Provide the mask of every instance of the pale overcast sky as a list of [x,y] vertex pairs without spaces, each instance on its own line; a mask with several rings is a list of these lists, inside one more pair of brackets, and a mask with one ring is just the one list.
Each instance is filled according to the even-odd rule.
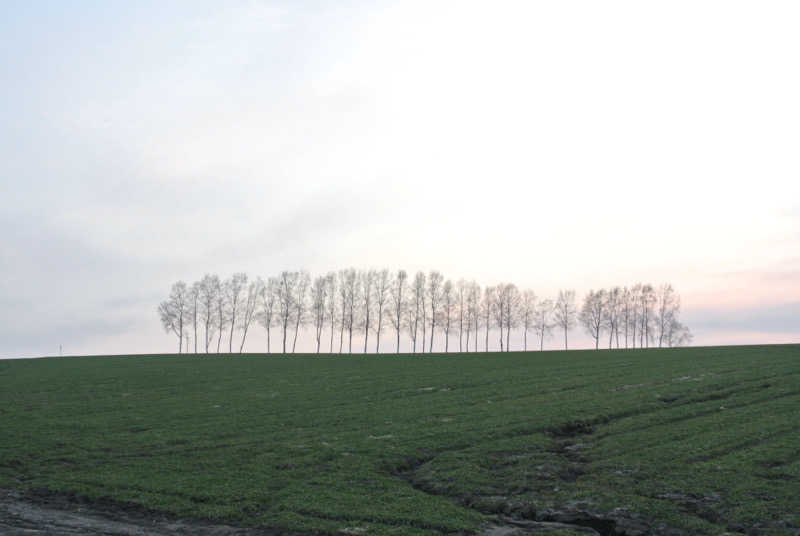
[[[206,272],[268,275],[300,267],[317,273],[351,266],[441,270],[447,277],[475,279],[485,285],[507,280],[551,298],[563,287],[577,290],[640,282],[672,282],[683,298],[683,319],[695,334],[695,344],[800,342],[800,6],[795,2],[680,1],[676,2],[224,2],[3,2],[0,6],[0,261],[0,357],[66,354],[174,352],[174,337],[163,332],[155,309],[176,279],[197,280]],[[265,336],[256,328],[246,349],[260,350]]]

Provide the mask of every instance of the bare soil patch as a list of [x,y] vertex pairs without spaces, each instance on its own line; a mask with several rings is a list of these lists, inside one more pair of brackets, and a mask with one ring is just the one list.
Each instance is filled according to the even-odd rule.
[[12,491],[0,490],[0,533],[9,536],[51,535],[55,534],[67,536],[163,536],[186,535],[213,536],[303,536],[299,534],[271,528],[245,528],[194,520],[183,520],[161,513],[149,511],[135,505],[108,501],[93,502],[66,494],[56,494],[41,489],[25,495]]

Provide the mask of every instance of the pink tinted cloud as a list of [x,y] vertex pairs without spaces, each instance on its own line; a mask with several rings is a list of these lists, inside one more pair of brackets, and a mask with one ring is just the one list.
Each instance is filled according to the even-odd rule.
[[745,331],[730,331],[721,330],[717,331],[702,331],[695,333],[692,345],[697,346],[738,345],[771,344],[796,344],[800,343],[800,331],[794,333],[790,332]]

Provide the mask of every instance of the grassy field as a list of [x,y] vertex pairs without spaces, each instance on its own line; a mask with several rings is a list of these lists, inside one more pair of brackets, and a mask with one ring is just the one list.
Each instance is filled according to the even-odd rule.
[[52,494],[105,504],[133,504],[187,518],[209,519],[238,525],[280,527],[302,532],[389,535],[474,534],[510,519],[562,522],[563,526],[530,523],[530,528],[552,528],[551,534],[578,534],[581,526],[590,526],[602,534],[719,534],[725,531],[759,534],[798,534],[800,525],[800,345],[782,346],[415,356],[151,356],[63,358],[0,361],[0,487],[36,497]]

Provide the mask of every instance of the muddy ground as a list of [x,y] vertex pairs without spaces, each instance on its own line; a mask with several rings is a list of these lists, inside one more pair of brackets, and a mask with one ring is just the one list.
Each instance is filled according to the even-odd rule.
[[[147,511],[137,506],[110,502],[91,503],[81,498],[41,491],[25,495],[10,490],[0,490],[0,534],[11,536],[61,535],[68,536],[164,536],[187,535],[210,536],[311,536],[298,533],[266,528],[244,528],[193,520],[183,520],[170,517],[162,513]],[[538,523],[531,521],[514,520],[500,516],[497,524],[484,528],[480,536],[521,536],[531,534],[544,534],[565,529],[572,529],[585,534],[601,534],[590,528],[555,522]]]
[[297,534],[261,528],[251,529],[171,518],[161,514],[145,511],[135,507],[116,504],[93,505],[67,497],[41,494],[26,497],[12,491],[0,490],[0,534],[11,536],[50,535],[113,536],[160,536],[173,535],[229,536],[301,536]]

